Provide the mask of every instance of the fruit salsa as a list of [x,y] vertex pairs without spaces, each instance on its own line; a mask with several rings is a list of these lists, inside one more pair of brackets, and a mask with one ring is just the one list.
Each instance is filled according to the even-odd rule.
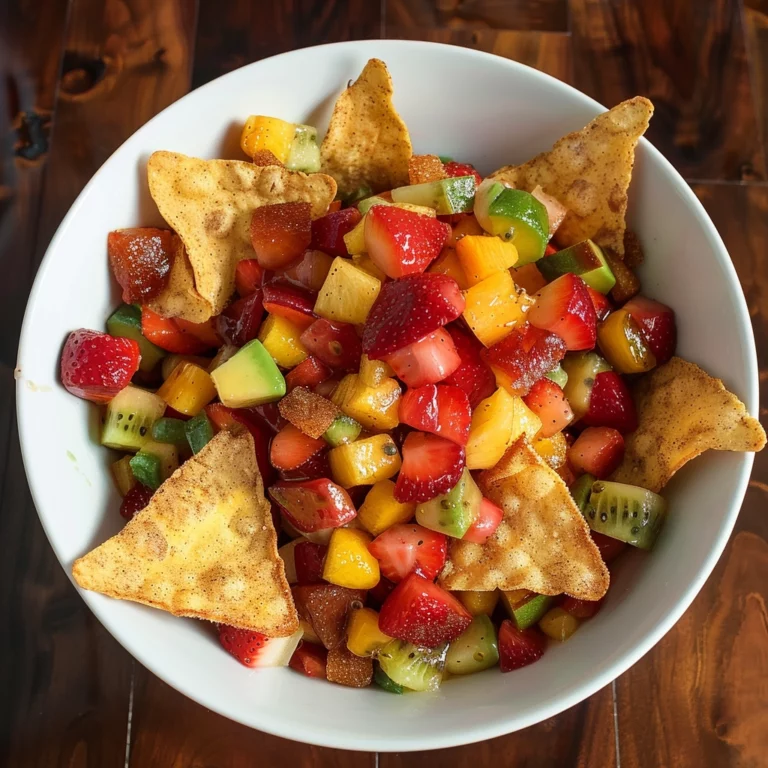
[[505,167],[485,178],[472,165],[431,154],[414,155],[407,129],[392,104],[392,82],[383,62],[373,60],[339,98],[322,144],[314,127],[254,115],[243,126],[241,147],[248,160],[201,160],[163,151],[152,154],[147,167],[149,190],[169,228],[140,227],[109,232],[106,256],[124,301],[106,321],[106,332],[78,329],[65,341],[60,373],[66,390],[103,408],[101,444],[116,452],[112,470],[126,524],[121,532],[75,562],[73,573],[80,587],[214,623],[222,647],[247,667],[288,666],[305,675],[359,688],[373,683],[389,693],[434,690],[446,679],[498,667],[503,673],[537,662],[551,642],[564,642],[599,611],[608,589],[612,564],[628,547],[650,550],[662,532],[668,506],[660,492],[679,467],[707,449],[755,451],[766,443],[762,429],[721,382],[676,356],[675,310],[642,294],[636,273],[643,251],[624,221],[635,146],[647,126],[653,106],[641,97],[622,103],[524,165]]

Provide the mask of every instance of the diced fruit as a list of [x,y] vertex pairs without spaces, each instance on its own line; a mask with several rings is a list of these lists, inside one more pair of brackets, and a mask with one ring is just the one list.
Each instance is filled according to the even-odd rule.
[[516,285],[527,293],[532,296],[542,289],[547,283],[534,262],[520,267],[512,268],[511,273],[514,281]]
[[384,634],[378,627],[378,614],[374,609],[364,607],[351,610],[347,631],[347,649],[359,657],[370,657],[393,639]]
[[382,670],[394,684],[406,689],[416,691],[424,691],[437,690],[442,681],[447,646],[443,644],[433,649],[423,648],[410,643],[399,640],[393,640],[381,649],[377,658]]
[[559,606],[555,606],[548,611],[539,621],[539,626],[543,633],[552,639],[562,642],[568,639],[578,628],[580,623],[578,619]]
[[122,299],[127,304],[146,302],[160,294],[167,285],[175,253],[178,247],[178,239],[174,233],[168,230],[146,227],[112,231],[108,234],[107,247],[109,261],[113,273],[122,290]]
[[617,282],[607,262],[601,248],[590,239],[561,250],[538,261],[537,266],[547,281],[552,281],[561,276],[568,273],[580,276],[584,282],[602,294],[607,294]]
[[318,319],[314,312],[315,295],[306,289],[283,281],[275,281],[264,286],[263,295],[264,309],[272,315],[281,317],[303,332]]
[[472,469],[484,469],[492,467],[499,461],[512,441],[515,424],[515,411],[517,398],[513,398],[504,388],[498,388],[495,393],[481,402],[474,410],[466,449],[467,468]]
[[589,498],[591,494],[591,488],[596,479],[592,474],[583,474],[571,485],[569,489],[576,505],[585,517],[589,503]]
[[382,286],[379,296],[368,317],[363,332],[363,350],[371,359],[380,359],[414,342],[418,341],[458,317],[464,311],[465,301],[455,280],[444,275],[428,273],[386,283]]
[[349,207],[326,215],[312,222],[311,228],[312,234],[311,248],[317,249],[333,256],[348,256],[348,251],[344,242],[344,236],[354,228],[361,220],[362,216],[359,210],[353,207]]
[[179,318],[165,318],[144,306],[142,310],[142,333],[149,341],[166,351],[182,355],[192,355],[199,354],[220,345],[221,341],[214,327],[213,319],[203,323],[192,323]]
[[225,309],[217,319],[216,326],[219,334],[227,343],[236,347],[240,347],[257,336],[264,310],[261,291],[254,293],[247,297],[239,299]]
[[323,437],[324,433],[328,430],[340,414],[338,408],[330,401],[324,397],[305,388],[301,387],[295,389],[284,397],[278,404],[279,413],[284,419],[310,437],[317,439]]
[[551,468],[557,471],[563,468],[566,463],[566,457],[568,446],[568,441],[563,433],[559,432],[547,438],[538,437],[531,446]]
[[399,421],[418,430],[440,435],[460,445],[465,445],[468,437],[471,418],[469,401],[465,391],[454,386],[429,384],[419,388],[408,390],[401,400],[399,408]]
[[157,391],[157,395],[163,399],[171,408],[180,413],[191,416],[197,414],[210,402],[215,398],[217,393],[212,377],[207,371],[191,363],[183,362],[177,366],[169,377]]
[[409,387],[416,388],[442,381],[458,369],[461,361],[451,337],[444,329],[440,329],[386,356],[386,360],[400,379]]
[[329,650],[327,662],[327,681],[350,687],[361,688],[369,686],[373,676],[373,662],[371,658],[364,658],[355,655],[344,646]]
[[285,380],[288,391],[292,391],[295,387],[304,387],[312,389],[318,385],[331,377],[331,372],[326,365],[321,362],[318,358],[311,356],[303,361],[297,366],[287,373]]
[[296,538],[278,548],[278,554],[283,562],[286,579],[290,585],[297,583],[298,579],[296,568],[295,554],[296,548],[299,544],[306,542],[305,538]]
[[583,423],[589,426],[612,427],[622,433],[633,432],[637,427],[637,417],[636,408],[630,392],[626,384],[620,375],[612,371],[603,371],[594,376],[594,381],[589,398],[589,405],[586,413],[583,417]]
[[348,259],[336,257],[315,303],[314,312],[319,316],[335,321],[353,324],[364,324],[381,289],[381,282],[357,267]]
[[554,235],[567,214],[568,209],[564,206],[555,198],[545,193],[539,184],[530,192],[536,199],[544,205],[547,210],[550,237]]
[[328,649],[336,648],[344,642],[348,615],[352,607],[360,607],[365,599],[365,590],[354,590],[330,584],[293,586],[292,592],[298,613],[301,617],[309,622],[322,643]]
[[151,429],[155,421],[162,416],[166,406],[165,402],[157,395],[136,387],[128,386],[119,392],[108,404],[101,436],[101,445],[119,450],[130,451],[137,451],[146,443],[151,440]]
[[128,338],[116,338],[104,333],[82,329],[69,334],[61,358],[60,372],[63,385],[72,395],[97,403],[108,402],[129,384],[140,363],[140,351],[137,342]]
[[379,535],[369,545],[369,550],[379,562],[382,574],[391,581],[396,583],[401,581],[411,573],[416,573],[432,581],[439,573],[445,564],[447,553],[447,540],[444,535],[415,524],[398,524],[389,528]]
[[478,517],[482,500],[482,495],[469,470],[464,468],[458,481],[448,492],[418,504],[415,515],[418,523],[426,528],[454,538],[463,538]]
[[610,365],[596,353],[592,352],[569,355],[561,363],[568,376],[567,382],[563,389],[566,397],[574,413],[575,419],[581,419],[589,410],[591,395],[596,378],[602,372],[610,371]]
[[390,678],[386,674],[377,662],[374,666],[374,681],[378,687],[389,693],[401,695],[407,690],[401,685],[395,682]]
[[566,386],[568,379],[568,375],[559,362],[557,366],[545,374],[546,377],[557,384],[562,389]]
[[403,458],[395,489],[395,498],[401,502],[414,501],[418,502],[427,501],[441,494],[446,493],[458,483],[465,465],[465,449],[444,438],[419,432],[412,432],[407,436],[403,445]]
[[506,608],[517,629],[524,630],[536,624],[547,611],[553,602],[553,597],[541,595],[523,590],[516,590],[511,592],[504,592],[503,597]]
[[606,427],[588,427],[579,436],[568,451],[568,459],[573,469],[578,473],[588,473],[600,478],[605,478],[617,469],[623,458],[624,452],[624,440],[621,434],[617,430]]
[[118,491],[122,497],[125,497],[131,489],[135,486],[137,481],[130,467],[130,456],[126,455],[119,460],[111,464],[111,471]]
[[466,541],[480,544],[484,544],[495,532],[503,518],[503,510],[488,499],[484,498],[481,501],[478,513],[472,524],[462,538]]
[[500,668],[502,672],[508,672],[528,665],[538,660],[543,654],[546,648],[546,638],[535,628],[530,628],[526,630],[520,630],[515,627],[512,621],[507,619],[502,622],[499,632],[498,639],[500,658]]
[[235,355],[239,348],[231,344],[226,343],[221,347],[212,360],[209,361],[206,367],[207,372],[210,373]]
[[313,456],[327,447],[325,441],[320,438],[312,438],[304,433],[292,424],[288,424],[273,438],[270,451],[270,461],[278,470],[289,470],[296,469],[301,466]]
[[327,651],[322,645],[302,640],[301,644],[298,646],[290,660],[289,665],[294,670],[307,676],[322,679],[326,679]]
[[247,120],[241,133],[240,144],[244,153],[253,158],[257,151],[265,150],[270,152],[283,164],[287,161],[296,132],[296,125],[274,117],[252,115]]
[[126,494],[122,501],[119,512],[121,516],[127,520],[131,520],[134,516],[148,505],[154,492],[153,490],[137,482]]
[[311,204],[306,202],[288,202],[261,206],[253,211],[250,226],[250,238],[259,264],[265,269],[280,270],[301,256],[311,243]]
[[458,221],[453,226],[452,233],[449,239],[448,245],[454,247],[460,239],[466,236],[473,235],[483,235],[484,231],[473,214],[467,214],[458,217]]
[[518,325],[523,323],[532,303],[531,299],[524,293],[518,293],[509,271],[505,270],[494,274],[471,287],[465,294],[466,304],[463,315],[467,324],[484,346],[491,347],[510,333]]
[[385,362],[381,360],[370,360],[367,355],[363,355],[360,362],[359,374],[361,382],[367,386],[376,388],[381,385],[384,380],[395,375],[391,367]]
[[283,278],[312,292],[319,291],[330,269],[333,258],[327,254],[321,251],[309,249],[297,260],[281,272]]
[[[472,617],[465,607],[452,595],[434,583],[415,573],[411,573],[395,588],[382,605],[379,617],[379,627],[386,635],[424,647],[434,648],[459,636],[471,623]],[[392,674],[384,667],[388,674]]]
[[609,299],[603,294],[588,285],[586,286],[595,311],[598,322],[601,322],[609,315],[613,308],[613,306]]
[[262,282],[264,271],[256,259],[245,259],[238,262],[235,273],[235,284],[238,295],[242,298],[249,296],[261,290]]
[[[365,232],[366,221],[365,217],[360,221],[347,233],[343,236],[344,246],[348,254],[355,256],[366,253]],[[368,211],[363,211],[364,214]]]
[[484,348],[475,337],[454,324],[446,328],[454,343],[456,353],[460,360],[460,366],[443,380],[444,384],[458,387],[468,394],[470,406],[474,409],[484,399],[492,395],[496,388],[495,376],[490,368],[482,358],[480,353]]
[[204,411],[200,411],[198,414],[186,422],[184,427],[187,441],[193,454],[199,453],[205,445],[213,439],[214,435],[213,426]]
[[372,539],[366,531],[350,528],[337,528],[332,532],[323,570],[323,578],[330,583],[353,589],[370,589],[378,583],[380,576],[378,560],[369,552],[368,546]]
[[637,325],[645,341],[655,358],[658,365],[665,363],[674,355],[677,337],[676,323],[674,311],[670,307],[642,296],[637,295],[625,304],[623,308]]
[[301,329],[291,322],[278,315],[270,314],[261,327],[259,334],[259,340],[276,364],[283,368],[293,368],[307,358],[308,353],[300,339],[302,335]]
[[573,421],[574,415],[562,389],[555,383],[547,378],[541,378],[533,385],[530,391],[524,398],[526,405],[540,418],[542,426],[538,434],[543,438],[549,437],[561,431]]
[[135,456],[130,459],[130,466],[133,473],[139,483],[153,490],[157,490],[160,486],[179,466],[177,450],[175,446],[161,443],[147,442]]
[[506,271],[516,263],[518,258],[517,250],[513,244],[492,236],[480,235],[462,237],[456,244],[456,253],[470,287],[475,285],[497,273]]
[[182,355],[174,353],[163,358],[161,365],[161,376],[164,381],[169,378],[178,365],[184,362],[192,363],[203,369],[208,370],[212,363],[210,358],[194,355]]
[[479,672],[494,666],[499,662],[498,644],[495,627],[489,617],[485,615],[479,615],[474,617],[466,630],[457,638],[450,643],[446,658],[446,671],[453,675],[464,675]]
[[391,477],[401,469],[401,459],[396,446],[389,434],[381,434],[332,449],[329,453],[328,457],[334,479],[344,488],[351,488],[355,486],[372,484]]
[[408,166],[409,184],[414,185],[421,184],[441,179],[446,178],[442,163],[437,155],[425,154],[427,155],[413,155],[409,158]]
[[133,305],[122,305],[107,319],[107,330],[111,336],[131,339],[138,344],[140,355],[139,370],[146,372],[152,371],[161,359],[165,357],[166,352],[143,337],[141,329],[141,311]]
[[312,126],[299,124],[295,128],[295,133],[285,165],[288,169],[310,173],[319,172],[321,164],[319,147],[317,143],[317,130]]
[[324,564],[328,551],[328,546],[310,541],[303,541],[299,540],[293,552],[296,575],[296,582],[300,584],[308,584],[319,583],[323,581]]
[[593,617],[599,610],[602,605],[603,600],[592,601],[588,601],[568,596],[563,601],[560,607],[565,611],[576,618],[581,620]]
[[456,281],[460,289],[466,290],[470,285],[456,251],[452,248],[446,247],[432,264],[428,268],[427,272],[447,275]]
[[482,178],[475,168],[470,163],[461,163],[451,160],[446,160],[443,165],[445,174],[449,177],[473,176],[475,180],[476,185],[478,185],[482,182]]
[[532,325],[558,335],[564,340],[569,351],[589,350],[595,346],[597,323],[594,307],[582,279],[576,275],[565,274],[543,288],[535,297],[535,304],[528,313],[528,320]]
[[602,534],[592,530],[591,535],[594,542],[598,548],[603,561],[608,565],[614,560],[625,550],[627,546],[626,542]]
[[366,496],[358,511],[358,519],[369,532],[376,536],[400,523],[406,523],[414,516],[416,506],[413,502],[399,502],[394,497],[395,484],[390,480],[383,480],[374,484]]
[[433,208],[438,215],[445,215],[472,211],[476,185],[474,175],[467,176],[442,179],[429,182],[401,187],[392,190],[391,194],[394,203],[408,203]]
[[307,351],[332,368],[338,368],[349,371],[353,371],[358,369],[362,352],[360,340],[352,325],[332,322],[323,318],[316,321],[302,333],[300,341]]
[[499,599],[499,593],[497,589],[492,591],[461,591],[453,593],[468,610],[473,617],[481,615],[491,616],[495,609]]
[[352,521],[357,514],[349,496],[344,489],[327,479],[321,478],[307,481],[288,481],[282,480],[275,483],[268,489],[268,494],[279,506],[290,523],[301,533],[312,533],[317,531],[340,527]]
[[344,413],[358,422],[364,427],[371,430],[389,430],[398,425],[398,411],[401,394],[400,385],[393,379],[386,379],[377,387],[368,387],[362,383],[358,374],[348,374],[339,384],[331,396],[332,402],[341,409]]
[[271,638],[259,633],[222,624],[219,628],[219,638],[223,647],[240,662],[247,667],[274,667],[287,666],[302,637],[302,631],[299,630],[288,637],[276,638]]
[[323,435],[324,440],[333,447],[337,447],[343,445],[354,442],[359,437],[362,427],[360,423],[345,414],[339,414],[334,420]]
[[646,342],[637,324],[632,318],[627,310],[621,309],[610,314],[600,325],[597,333],[597,337],[600,348],[608,361],[618,372],[626,374],[641,373],[652,369],[656,364],[655,356]]

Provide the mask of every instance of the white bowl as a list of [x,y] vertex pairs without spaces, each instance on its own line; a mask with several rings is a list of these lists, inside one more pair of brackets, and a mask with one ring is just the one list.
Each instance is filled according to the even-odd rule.
[[[58,382],[58,361],[65,334],[79,327],[101,329],[119,298],[108,271],[105,244],[109,229],[160,223],[146,187],[144,165],[152,150],[167,149],[204,157],[233,156],[232,138],[249,113],[269,114],[325,128],[335,97],[371,56],[386,60],[395,81],[396,105],[410,129],[415,151],[445,154],[473,163],[485,174],[502,165],[528,159],[567,132],[581,127],[603,109],[599,104],[561,82],[520,64],[469,49],[411,41],[364,41],[330,45],[287,53],[237,70],[187,95],[141,128],[101,168],[75,202],[50,245],[29,300],[19,349],[18,414],[24,461],[34,500],[49,540],[67,574],[74,559],[119,530],[118,499],[108,472],[108,454],[92,437],[94,407],[68,394]],[[247,725],[285,737],[331,747],[386,751],[426,750],[474,742],[524,728],[576,704],[613,680],[650,649],[681,616],[703,584],[721,554],[743,499],[753,459],[752,454],[710,454],[689,464],[666,490],[672,513],[653,553],[633,552],[621,558],[604,609],[566,644],[552,647],[537,664],[503,676],[496,670],[449,682],[437,694],[390,695],[375,688],[355,690],[311,680],[289,670],[248,671],[222,651],[206,625],[85,591],[81,594],[98,618],[126,649],[157,676],[206,707]],[[641,235],[647,260],[641,271],[645,293],[675,307],[679,325],[679,353],[719,377],[757,414],[757,364],[749,315],[733,266],[717,232],[690,188],[655,148],[641,140],[631,192],[630,226]]]

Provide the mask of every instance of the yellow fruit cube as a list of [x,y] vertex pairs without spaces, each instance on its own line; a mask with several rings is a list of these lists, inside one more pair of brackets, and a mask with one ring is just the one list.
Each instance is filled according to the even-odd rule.
[[526,291],[529,295],[533,296],[548,283],[541,273],[535,263],[530,263],[513,269],[511,273],[514,281],[516,285]]
[[395,483],[390,480],[382,480],[373,485],[358,511],[358,519],[373,536],[377,536],[385,530],[399,523],[406,523],[413,517],[417,504],[413,502],[400,503],[394,497]]
[[470,287],[475,285],[497,273],[506,271],[518,261],[518,253],[516,247],[510,242],[503,241],[499,237],[480,235],[467,235],[456,243],[456,253]]
[[367,386],[372,387],[379,387],[385,379],[394,377],[394,371],[386,362],[379,360],[370,360],[367,355],[363,355],[361,359],[359,374],[360,381]]
[[381,289],[381,281],[356,266],[348,259],[336,257],[319,293],[314,308],[316,314],[327,319],[356,325],[364,323]]
[[137,481],[130,466],[130,462],[131,456],[126,455],[117,461],[111,464],[111,468],[114,481],[119,493],[123,497],[136,485]]
[[393,430],[399,423],[399,403],[402,393],[396,379],[386,378],[376,387],[365,386],[358,374],[348,374],[339,384],[331,397],[334,404],[346,414],[360,423],[364,428],[374,431]]
[[340,446],[329,451],[328,458],[334,480],[346,489],[359,485],[369,485],[390,478],[400,470],[401,459],[395,443],[388,434],[381,434]]
[[332,531],[323,569],[323,578],[332,584],[352,589],[370,589],[378,584],[380,577],[379,562],[368,550],[368,545],[372,539],[365,531],[348,528],[337,528]]
[[514,618],[514,608],[527,598],[534,594],[530,590],[522,589],[517,590],[501,591],[500,596],[505,609],[507,612],[510,618]]
[[578,628],[580,624],[579,620],[560,607],[558,606],[552,608],[543,616],[539,622],[539,627],[546,635],[555,640],[562,642],[568,639]]
[[458,591],[453,593],[473,616],[484,615],[491,616],[497,605],[499,598],[499,593],[497,589],[492,591]]
[[470,285],[461,263],[454,248],[445,248],[440,255],[430,266],[427,271],[433,273],[444,274],[453,278],[462,290],[468,289]]
[[477,221],[474,215],[469,215],[461,218],[453,228],[452,234],[448,242],[448,246],[455,247],[459,240],[466,236],[473,235],[483,235],[485,232]]
[[379,268],[367,254],[353,254],[352,259],[355,266],[360,269],[379,280],[380,282],[384,282],[387,277],[385,273]]
[[525,435],[529,442],[533,442],[535,438],[542,426],[539,416],[533,412],[519,396],[514,396],[513,419],[512,433],[510,443]]
[[272,152],[281,163],[285,163],[289,157],[291,146],[295,137],[296,125],[274,117],[252,115],[247,120],[242,130],[240,142],[243,152],[250,157],[254,157],[257,151],[264,150]]
[[189,362],[181,362],[172,372],[156,393],[168,406],[185,415],[194,416],[216,397],[217,392],[210,374],[201,367]]
[[504,388],[498,388],[494,394],[480,402],[473,413],[466,450],[466,466],[470,469],[484,469],[492,467],[499,461],[512,441],[515,415],[515,399]]
[[348,621],[347,632],[347,649],[356,655],[363,657],[369,657],[392,639],[381,631],[378,626],[379,614],[371,608],[364,607],[353,610]]
[[532,447],[551,468],[557,470],[565,464],[568,444],[563,432],[559,432],[554,435],[545,438],[541,438],[532,443]]
[[365,215],[353,229],[343,236],[344,242],[348,252],[351,256],[365,253],[366,250],[364,237]]
[[302,330],[286,319],[278,315],[270,314],[261,326],[258,338],[278,366],[285,368],[293,368],[307,358],[308,354],[300,339]]

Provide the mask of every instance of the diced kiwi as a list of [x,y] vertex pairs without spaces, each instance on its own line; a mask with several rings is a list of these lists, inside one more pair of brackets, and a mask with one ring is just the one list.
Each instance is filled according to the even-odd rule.
[[168,443],[178,446],[185,446],[187,442],[185,430],[185,422],[180,419],[166,417],[162,417],[153,424],[151,432],[153,440],[157,442]]
[[155,421],[162,416],[166,406],[165,402],[158,396],[146,390],[129,385],[121,391],[110,401],[107,407],[102,431],[101,442],[105,446],[119,450],[135,452],[151,439],[151,428]]
[[558,366],[546,374],[544,375],[562,388],[564,388],[568,381],[568,375],[561,365],[559,363]]
[[596,481],[592,486],[586,518],[592,530],[617,539],[642,549],[651,549],[658,535],[666,515],[666,502],[662,497],[644,488],[620,483],[605,481]]
[[141,357],[139,367],[141,371],[148,372],[153,370],[161,359],[168,354],[143,336],[141,322],[141,310],[134,305],[127,305],[123,304],[107,319],[107,330],[111,336],[129,338],[137,342]]
[[362,427],[356,420],[344,414],[340,414],[334,420],[323,435],[323,437],[331,446],[336,447],[349,443],[354,442],[360,434]]
[[320,151],[317,142],[317,131],[313,126],[305,125],[297,125],[294,137],[286,163],[287,168],[308,173],[314,173],[320,171]]
[[443,644],[433,649],[422,648],[400,640],[392,640],[380,650],[378,660],[384,673],[395,683],[411,690],[420,691],[435,690],[440,686],[446,656],[447,644]]
[[204,410],[203,410],[184,424],[185,432],[187,441],[193,453],[196,454],[214,437],[213,427]]
[[135,456],[130,459],[130,466],[137,481],[150,488],[156,490],[179,467],[177,451],[175,447],[166,443],[147,442]]
[[587,473],[579,477],[570,487],[570,492],[576,505],[584,516],[586,517],[589,504],[589,500],[592,490],[592,486],[596,479],[593,475]]
[[111,465],[112,474],[117,488],[121,496],[125,496],[135,485],[137,481],[131,469],[130,464],[131,456],[125,455],[119,460],[115,462]]
[[450,643],[446,657],[446,670],[453,675],[464,675],[482,671],[496,665],[499,659],[498,643],[495,628],[490,618],[486,615],[479,615],[474,618],[469,626],[460,636]]
[[378,663],[374,666],[374,682],[385,691],[396,694],[403,694],[405,689],[400,684],[396,683],[386,674]]
[[469,470],[465,468],[459,481],[454,488],[447,493],[418,505],[415,514],[418,523],[425,527],[455,538],[462,538],[477,517],[482,499],[482,495]]

